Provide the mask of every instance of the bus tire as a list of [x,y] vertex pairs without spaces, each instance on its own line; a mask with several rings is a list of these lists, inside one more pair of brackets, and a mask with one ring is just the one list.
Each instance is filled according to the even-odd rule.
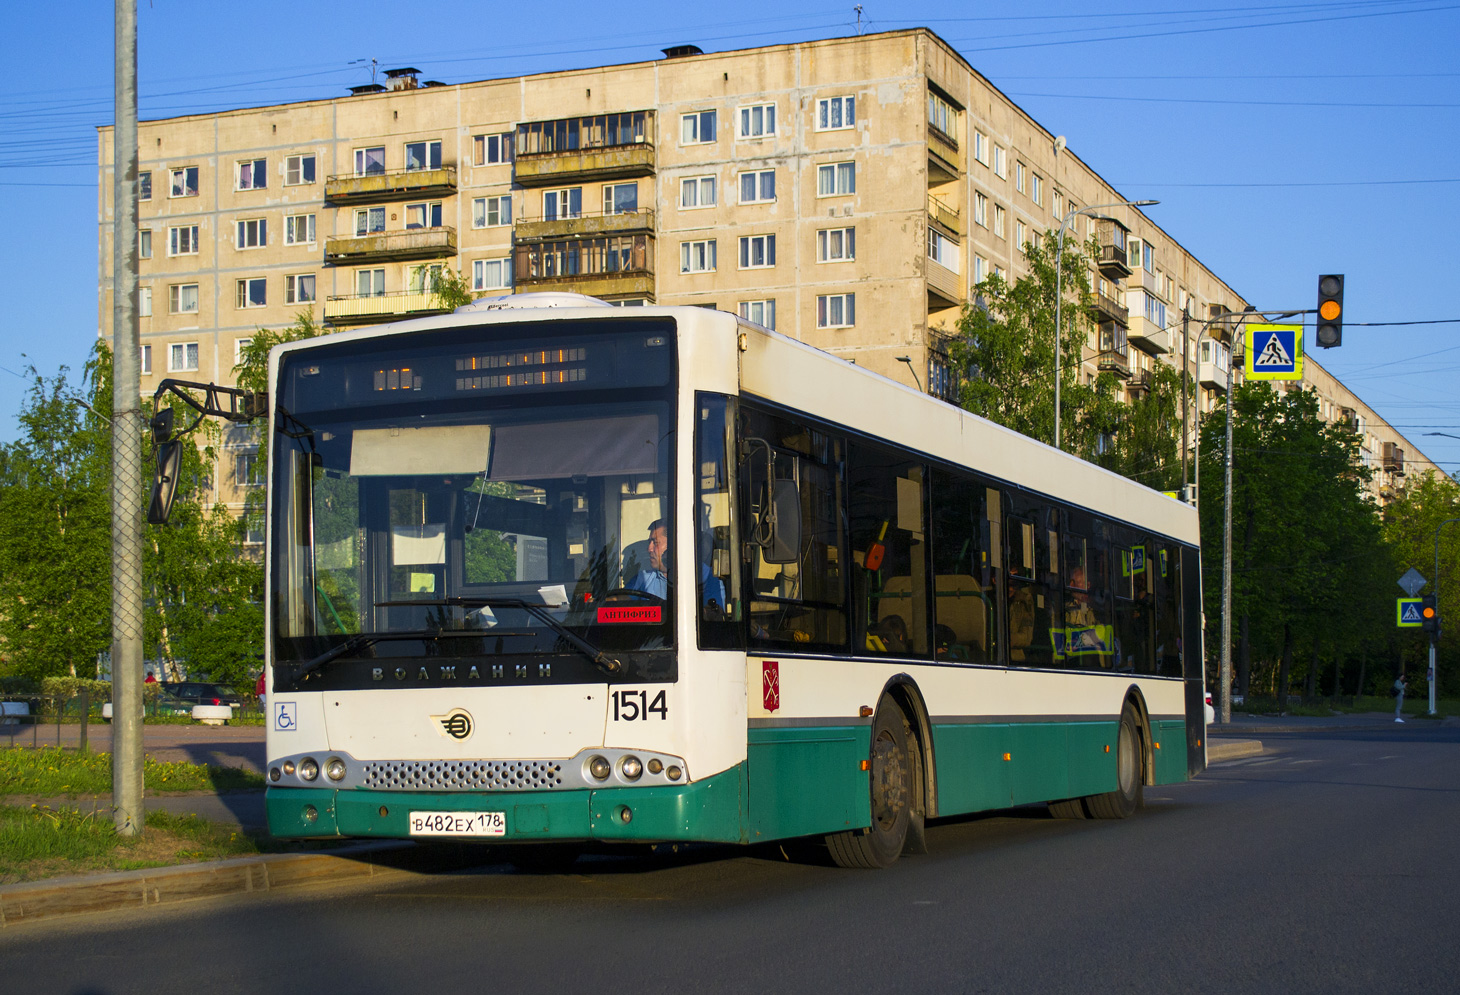
[[869,828],[835,833],[826,838],[832,860],[841,867],[863,869],[886,868],[896,861],[904,849],[914,808],[911,791],[914,766],[911,750],[913,735],[905,714],[890,697],[882,697],[872,726],[869,765],[869,787],[871,807],[871,824]]
[[1077,798],[1065,800],[1048,802],[1048,807],[1052,817],[1058,819],[1082,820],[1087,818],[1083,799]]
[[1090,817],[1098,819],[1124,819],[1133,814],[1143,803],[1144,764],[1139,723],[1134,707],[1128,702],[1122,710],[1117,739],[1117,788],[1113,791],[1088,797],[1085,801]]

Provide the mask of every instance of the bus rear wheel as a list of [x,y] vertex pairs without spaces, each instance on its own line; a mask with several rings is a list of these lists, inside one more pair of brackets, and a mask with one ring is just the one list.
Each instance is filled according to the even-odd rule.
[[1144,764],[1139,724],[1134,707],[1128,702],[1122,710],[1117,739],[1117,788],[1113,791],[1088,797],[1084,800],[1090,817],[1098,819],[1121,819],[1129,817],[1143,804]]
[[827,844],[833,861],[841,867],[863,869],[885,868],[895,862],[903,851],[914,812],[912,793],[912,774],[915,768],[911,750],[913,735],[906,717],[900,707],[889,698],[882,698],[872,727],[869,766],[869,783],[872,825],[867,829],[849,831],[828,835]]

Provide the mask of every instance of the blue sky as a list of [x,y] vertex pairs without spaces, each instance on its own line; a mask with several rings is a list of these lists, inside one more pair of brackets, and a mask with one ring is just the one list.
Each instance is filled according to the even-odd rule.
[[[1455,273],[1460,212],[1460,68],[1452,49],[1460,30],[1460,4],[1433,0],[1359,0],[1258,5],[1249,0],[1112,0],[1097,12],[1073,0],[1026,0],[995,15],[984,4],[862,3],[863,30],[930,27],[1126,196],[1162,200],[1149,215],[1258,308],[1313,308],[1318,273],[1346,274],[1344,346],[1316,353],[1320,361],[1450,472],[1460,471],[1460,439],[1424,436],[1434,430],[1460,435],[1460,324],[1378,324],[1460,319]],[[445,83],[657,58],[663,46],[689,42],[714,51],[857,33],[855,5],[745,1],[715,9],[651,0],[621,7],[573,1],[544,7],[445,0],[417,7],[363,0],[339,4],[258,1],[245,5],[142,0],[138,9],[141,115],[146,118],[333,96],[370,79],[371,59],[383,68],[410,65]],[[3,44],[12,75],[0,117],[0,202],[9,235],[0,244],[0,440],[14,439],[27,364],[49,374],[63,364],[79,370],[96,333],[96,126],[112,121],[112,4],[63,3],[10,7]]]

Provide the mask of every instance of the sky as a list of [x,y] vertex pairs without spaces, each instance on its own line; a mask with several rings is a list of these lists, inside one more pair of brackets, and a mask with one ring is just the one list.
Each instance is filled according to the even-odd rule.
[[[349,86],[371,82],[371,67],[418,66],[425,78],[451,83],[655,59],[667,45],[692,43],[709,52],[920,26],[929,28],[1129,199],[1159,198],[1147,215],[1253,305],[1262,310],[1313,309],[1319,273],[1345,274],[1345,331],[1341,348],[1313,351],[1321,363],[1449,473],[1460,471],[1460,300],[1455,292],[1460,200],[1460,71],[1452,43],[1460,34],[1460,1],[1361,0],[1256,4],[1250,0],[1109,0],[1098,8],[1075,0],[1027,0],[1007,5],[931,2],[798,3],[792,0],[744,0],[717,10],[661,0],[619,6],[570,0],[546,7],[448,0],[412,7],[367,0],[345,4],[257,1],[244,5],[138,0],[139,115],[144,119],[345,95]],[[97,127],[112,122],[113,6],[107,3],[10,4],[0,45],[13,69],[0,116],[0,212],[10,233],[0,246],[0,441],[16,439],[28,367],[47,375],[83,367],[97,328]]]

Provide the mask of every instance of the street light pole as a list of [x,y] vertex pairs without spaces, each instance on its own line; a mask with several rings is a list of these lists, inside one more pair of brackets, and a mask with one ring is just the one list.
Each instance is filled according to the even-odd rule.
[[1055,343],[1055,363],[1053,447],[1061,449],[1061,392],[1062,370],[1061,347],[1062,319],[1062,255],[1065,232],[1077,216],[1115,207],[1144,207],[1159,204],[1158,199],[1115,202],[1089,206],[1068,212],[1064,218],[1057,237],[1056,270],[1057,280]]

